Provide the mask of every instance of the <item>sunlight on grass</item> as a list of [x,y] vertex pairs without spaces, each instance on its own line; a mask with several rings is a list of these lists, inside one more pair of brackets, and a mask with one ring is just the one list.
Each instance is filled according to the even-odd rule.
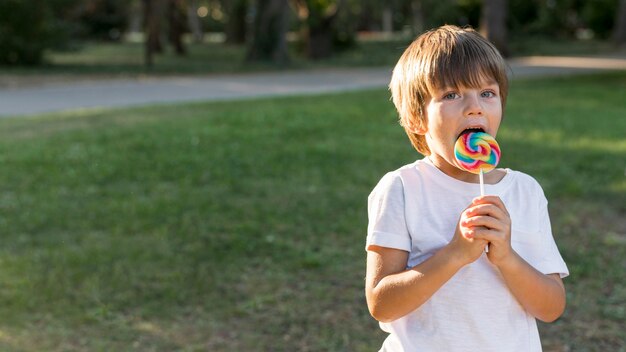
[[625,179],[611,184],[610,188],[612,192],[626,194],[626,169],[624,173],[625,175]]
[[0,330],[0,342],[6,344],[7,344],[13,347],[16,347],[16,340],[11,336],[7,332]]
[[519,142],[529,142],[538,145],[543,145],[550,148],[566,150],[571,152],[584,151],[604,152],[617,153],[622,153],[626,152],[626,139],[594,139],[583,136],[574,137],[557,130],[537,130],[529,128],[527,131],[509,130],[505,125],[498,135],[508,140]]
[[159,327],[152,323],[148,322],[139,322],[135,324],[135,328],[138,330],[150,333],[151,334],[157,335],[162,337],[166,335],[162,328]]

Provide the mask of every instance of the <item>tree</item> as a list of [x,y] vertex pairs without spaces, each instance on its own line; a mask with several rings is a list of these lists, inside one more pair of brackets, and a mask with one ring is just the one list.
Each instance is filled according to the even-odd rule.
[[224,0],[227,17],[227,21],[225,30],[226,38],[226,43],[231,44],[243,44],[246,40],[246,26],[247,0]]
[[17,65],[37,65],[42,63],[45,50],[60,48],[68,43],[73,32],[67,14],[76,7],[76,1],[70,0],[34,0],[30,1],[8,0],[1,0],[0,5],[0,64]]
[[187,8],[187,12],[188,24],[191,31],[194,42],[198,43],[202,43],[204,34],[203,32],[201,23],[198,14],[198,0],[190,0]]
[[163,29],[162,23],[167,19],[168,28],[167,37],[178,55],[185,55],[186,51],[183,43],[182,36],[185,30],[185,24],[184,13],[186,10],[186,5],[184,0],[143,0],[144,10],[144,17],[145,49],[144,51],[146,67],[151,68],[154,64],[154,55],[158,53],[162,53],[164,49],[162,41]]
[[424,23],[423,2],[422,0],[412,0],[411,3],[412,25],[413,33],[415,35],[420,33],[424,31],[425,27]]
[[617,45],[622,46],[626,46],[626,0],[621,0],[619,3],[619,7],[616,15],[615,26],[613,32],[613,39]]
[[168,9],[169,37],[170,43],[175,47],[175,52],[179,55],[186,55],[186,50],[184,46],[182,37],[186,28],[184,15],[186,11],[186,5],[184,0],[169,0]]
[[494,44],[503,56],[509,56],[509,52],[507,38],[508,34],[506,25],[507,19],[507,0],[484,0],[483,5],[480,29],[481,34]]
[[326,58],[332,55],[333,51],[333,42],[336,32],[335,23],[340,12],[345,3],[345,0],[297,0],[295,3],[298,9],[300,16],[304,23],[305,27],[302,32],[303,40],[305,47],[306,56],[312,59],[319,59]]
[[163,47],[161,41],[161,25],[165,10],[166,0],[143,0],[144,8],[145,44],[144,42],[145,48],[144,52],[145,54],[145,65],[149,68],[153,67],[154,63],[154,54],[163,52]]
[[358,13],[356,21],[358,31],[367,31],[367,32],[379,30],[381,25],[377,19],[376,14],[383,11],[378,11],[379,3],[371,0],[364,0],[360,2],[358,8]]
[[271,61],[276,63],[283,64],[289,61],[286,36],[288,25],[288,20],[289,8],[287,0],[256,0],[255,9],[256,15],[254,21],[252,32],[252,38],[248,48],[247,61]]
[[128,0],[93,0],[89,1],[80,1],[78,8],[76,21],[80,23],[84,32],[84,37],[94,39],[109,41],[119,41],[127,29],[129,22],[131,6]]
[[384,2],[383,10],[382,23],[382,29],[383,33],[387,34],[391,34],[393,31],[393,10],[392,5],[389,1],[385,1],[387,2]]

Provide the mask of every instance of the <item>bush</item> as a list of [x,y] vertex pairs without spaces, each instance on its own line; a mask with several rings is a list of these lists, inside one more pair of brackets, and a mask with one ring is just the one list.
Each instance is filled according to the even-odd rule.
[[107,41],[118,41],[126,31],[129,23],[130,2],[126,0],[94,0],[85,2],[80,6],[78,18],[81,25],[81,29],[84,31],[83,36],[89,38]]
[[514,32],[527,35],[547,35],[574,38],[579,30],[591,29],[595,36],[601,39],[605,39],[609,37],[615,21],[615,16],[618,6],[618,0],[553,0],[547,1],[509,0],[509,19],[510,27]]
[[589,29],[591,29],[598,38],[603,39],[609,38],[615,23],[615,15],[618,10],[618,0],[597,0],[592,2],[590,1],[585,2],[581,12],[582,19]]
[[44,51],[49,48],[59,47],[69,39],[70,25],[62,20],[63,11],[71,4],[71,0],[33,0],[29,1],[11,0],[1,0],[0,5],[0,64],[9,64],[34,65],[42,63]]

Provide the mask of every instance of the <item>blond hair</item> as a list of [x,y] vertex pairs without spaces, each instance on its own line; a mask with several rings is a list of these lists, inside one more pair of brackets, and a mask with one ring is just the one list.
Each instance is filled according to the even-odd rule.
[[423,155],[430,155],[430,151],[426,143],[424,135],[417,132],[425,130],[427,124],[425,112],[425,107],[434,91],[448,87],[478,87],[485,78],[495,80],[499,86],[503,111],[508,93],[508,80],[505,61],[494,46],[473,29],[447,25],[424,33],[414,40],[404,52],[395,67],[389,86],[394,104],[400,117],[400,122],[415,149]]

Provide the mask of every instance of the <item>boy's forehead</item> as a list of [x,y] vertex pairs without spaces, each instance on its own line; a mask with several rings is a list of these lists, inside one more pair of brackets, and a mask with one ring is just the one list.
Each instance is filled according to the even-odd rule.
[[443,77],[434,77],[430,85],[430,88],[439,90],[447,88],[457,88],[461,87],[466,88],[475,88],[485,86],[500,85],[497,81],[493,76],[488,74],[482,73],[482,74],[450,76],[445,74]]

